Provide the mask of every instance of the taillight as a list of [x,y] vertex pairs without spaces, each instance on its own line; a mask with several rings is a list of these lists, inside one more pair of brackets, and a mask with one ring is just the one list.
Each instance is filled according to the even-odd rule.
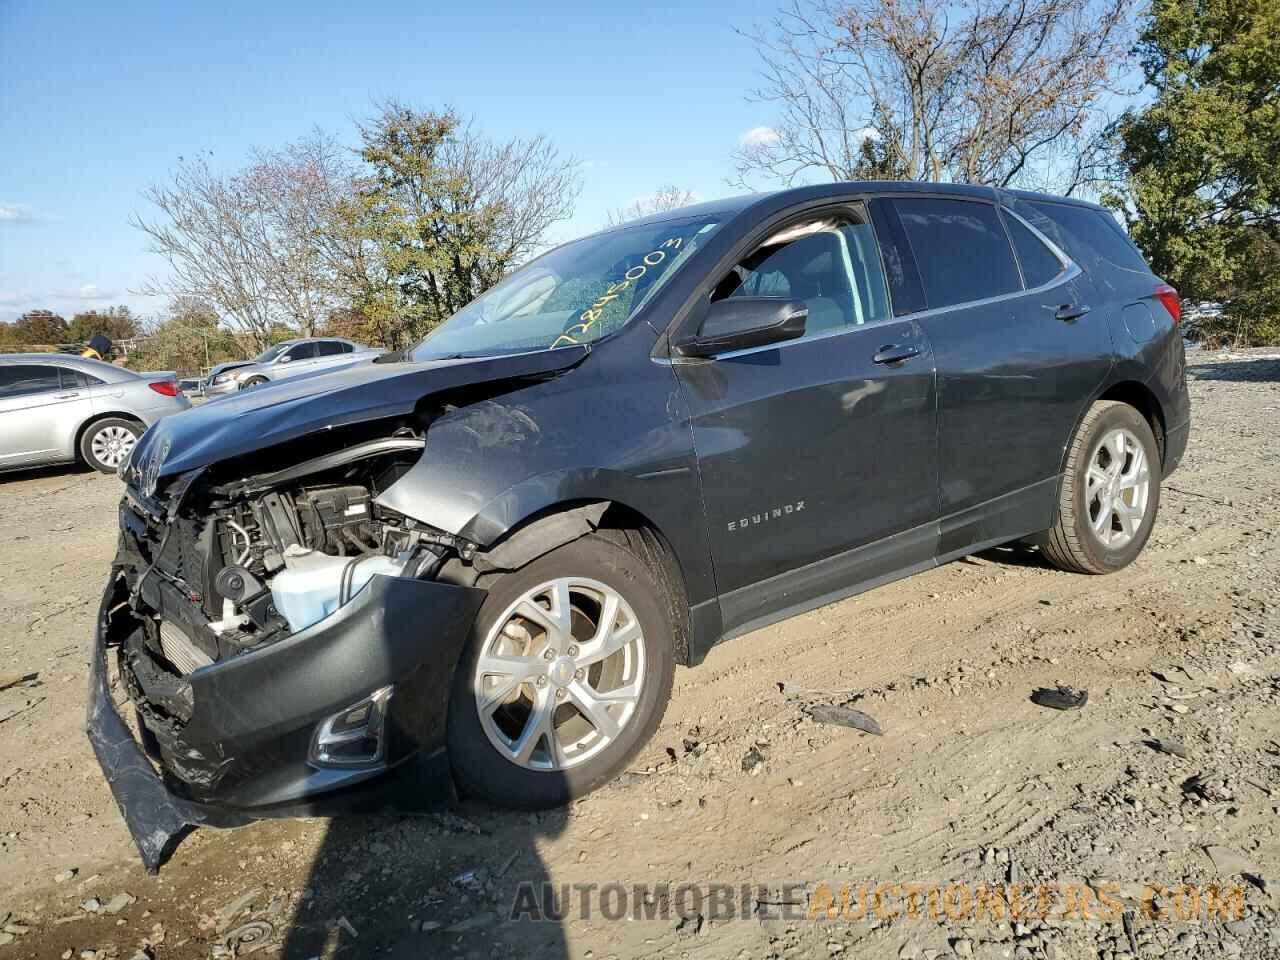
[[1154,290],[1154,295],[1162,304],[1171,316],[1173,322],[1176,326],[1180,321],[1181,307],[1179,298],[1176,289],[1167,284],[1161,284]]
[[177,382],[172,381],[156,381],[148,382],[148,387],[155,392],[164,396],[171,397],[176,397],[180,391]]

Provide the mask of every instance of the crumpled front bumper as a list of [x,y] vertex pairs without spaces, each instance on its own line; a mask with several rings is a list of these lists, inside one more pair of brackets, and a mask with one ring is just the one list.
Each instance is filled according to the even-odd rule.
[[[124,565],[114,566],[100,606],[89,672],[87,734],[146,868],[153,873],[192,826],[237,826],[262,817],[321,815],[437,806],[454,798],[445,749],[446,707],[454,669],[485,593],[479,589],[402,578],[376,577],[351,602],[320,623],[280,641],[167,680],[179,685],[192,710],[186,721],[163,723],[134,676],[128,684],[144,735],[145,750],[122,719],[111,698],[107,675],[107,649],[126,651],[141,641],[149,611],[132,600]],[[387,715],[384,760],[370,766],[318,767],[307,760],[316,724],[389,683],[395,688]]]

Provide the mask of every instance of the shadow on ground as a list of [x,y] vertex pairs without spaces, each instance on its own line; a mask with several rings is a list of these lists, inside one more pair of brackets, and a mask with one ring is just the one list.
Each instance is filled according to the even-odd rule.
[[1197,363],[1188,366],[1187,373],[1189,379],[1205,381],[1245,382],[1267,383],[1272,382],[1280,382],[1280,359],[1259,359],[1251,360],[1243,359],[1236,361]]
[[343,957],[385,956],[395,958],[450,957],[561,958],[568,955],[563,927],[556,919],[529,919],[542,914],[541,905],[530,911],[530,896],[541,898],[549,876],[537,849],[539,841],[560,835],[568,818],[564,809],[532,814],[500,810],[481,805],[465,805],[452,812],[431,816],[394,818],[354,817],[332,820],[311,868],[306,896],[285,934],[279,957],[289,960],[336,956]]
[[12,483],[64,476],[68,478],[92,475],[96,472],[92,468],[80,463],[7,470],[0,473],[0,484]]

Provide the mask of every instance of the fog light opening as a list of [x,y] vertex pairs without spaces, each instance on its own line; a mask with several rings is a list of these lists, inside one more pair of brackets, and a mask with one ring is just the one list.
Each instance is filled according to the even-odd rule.
[[385,753],[385,722],[388,703],[394,688],[389,684],[326,719],[318,726],[312,742],[310,760],[313,765],[324,767],[342,767],[356,765],[371,765],[383,761]]

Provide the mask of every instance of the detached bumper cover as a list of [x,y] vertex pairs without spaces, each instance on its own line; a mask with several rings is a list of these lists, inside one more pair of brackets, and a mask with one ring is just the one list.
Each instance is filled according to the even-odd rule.
[[[165,696],[172,698],[175,685],[190,708],[189,717],[166,715],[164,700],[147,696],[146,679],[128,668],[129,656],[140,656],[149,611],[133,609],[124,566],[115,566],[102,599],[90,667],[86,732],[147,870],[154,872],[187,830],[195,826],[236,826],[261,817],[369,812],[397,805],[386,772],[410,766],[430,771],[432,783],[414,782],[414,800],[419,804],[453,797],[444,749],[447,700],[454,670],[473,620],[485,595],[483,590],[400,578],[376,577],[349,604],[316,625],[276,643],[204,667],[184,677],[165,675]],[[385,759],[374,766],[316,767],[307,761],[311,738],[318,722],[389,683],[395,687],[386,723]],[[122,669],[144,732],[145,752],[115,708],[108,685],[106,655],[112,646],[120,652]]]
[[114,579],[104,596],[98,613],[95,642],[90,661],[86,733],[147,871],[154,874],[186,830],[198,825],[236,826],[248,822],[249,818],[230,815],[216,823],[210,821],[208,812],[169,793],[161,779],[117,711],[110,694],[107,677],[105,637],[115,592],[112,588]]

